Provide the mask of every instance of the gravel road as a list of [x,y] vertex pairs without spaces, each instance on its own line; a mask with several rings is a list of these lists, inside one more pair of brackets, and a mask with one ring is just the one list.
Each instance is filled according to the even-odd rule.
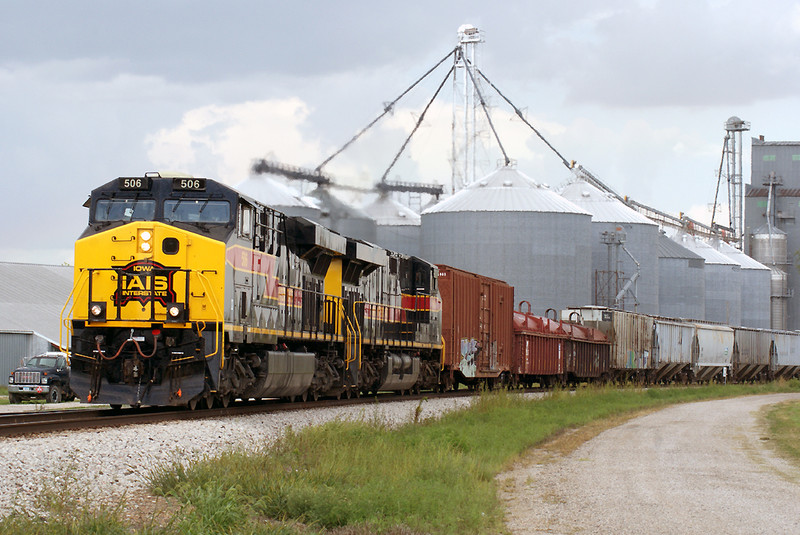
[[789,400],[800,400],[800,394],[775,394],[677,405],[633,420],[606,431],[564,456],[542,449],[533,452],[513,470],[499,476],[501,493],[507,504],[507,526],[515,534],[561,533],[647,534],[800,534],[800,469],[777,457],[765,438],[758,415],[763,406]]

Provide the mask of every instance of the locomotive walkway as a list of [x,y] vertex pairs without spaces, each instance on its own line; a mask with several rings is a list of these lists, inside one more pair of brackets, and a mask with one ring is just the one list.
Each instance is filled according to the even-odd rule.
[[501,475],[501,488],[506,501],[508,527],[515,534],[563,533],[668,534],[710,534],[800,533],[800,469],[778,457],[770,447],[760,426],[757,412],[766,405],[789,400],[800,400],[800,394],[773,394],[677,405],[630,421],[600,434],[564,456],[555,455],[551,449],[535,450],[513,470]]

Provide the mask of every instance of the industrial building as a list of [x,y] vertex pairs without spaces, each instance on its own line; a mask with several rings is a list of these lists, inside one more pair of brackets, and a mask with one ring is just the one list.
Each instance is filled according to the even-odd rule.
[[57,350],[59,342],[59,317],[71,292],[73,284],[73,268],[69,266],[61,266],[0,262],[0,384],[6,386],[9,374],[26,358],[46,351]]
[[800,275],[796,253],[800,248],[800,229],[797,218],[800,214],[800,142],[767,141],[761,136],[752,139],[751,152],[751,179],[745,190],[745,252],[772,270],[771,306],[772,312],[772,329],[800,330]]

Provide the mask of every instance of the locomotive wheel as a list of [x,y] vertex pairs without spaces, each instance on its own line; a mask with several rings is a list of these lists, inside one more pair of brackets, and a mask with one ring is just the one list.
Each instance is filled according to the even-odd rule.
[[319,393],[317,391],[313,391],[311,394],[311,397],[312,401],[318,401],[319,397]]
[[223,408],[227,408],[229,405],[232,399],[231,394],[226,394],[221,396],[221,404]]
[[301,400],[303,403],[307,402],[308,398],[308,391],[304,391],[301,395]]
[[210,409],[213,408],[214,404],[214,397],[212,394],[208,394],[204,397],[206,408]]
[[198,401],[198,400],[196,397],[190,400],[189,399],[188,405],[187,403],[189,409],[193,411],[196,410]]

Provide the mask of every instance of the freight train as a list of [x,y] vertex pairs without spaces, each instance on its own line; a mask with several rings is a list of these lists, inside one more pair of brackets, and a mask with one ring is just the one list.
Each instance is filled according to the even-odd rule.
[[341,397],[388,391],[448,390],[462,385],[549,385],[591,381],[634,380],[648,382],[731,379],[744,380],[796,375],[800,369],[800,338],[793,333],[753,330],[659,318],[594,307],[577,308],[541,317],[514,308],[514,288],[505,282],[396,252],[341,235],[305,218],[288,216],[215,180],[149,172],[142,177],[120,177],[93,190],[85,206],[89,208],[89,224],[75,244],[74,287],[63,319],[70,346],[73,389],[83,402],[133,406],[148,405],[226,406],[234,399]]

